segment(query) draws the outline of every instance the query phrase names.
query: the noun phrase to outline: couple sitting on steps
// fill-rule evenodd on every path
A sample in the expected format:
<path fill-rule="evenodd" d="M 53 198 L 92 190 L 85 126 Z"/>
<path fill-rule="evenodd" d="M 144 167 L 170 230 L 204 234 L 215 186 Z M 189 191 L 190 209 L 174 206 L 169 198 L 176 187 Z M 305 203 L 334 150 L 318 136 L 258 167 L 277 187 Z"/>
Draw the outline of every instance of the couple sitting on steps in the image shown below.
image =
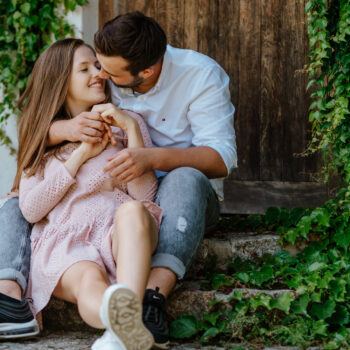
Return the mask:
<path fill-rule="evenodd" d="M 65 39 L 56 42 L 43 53 L 36 62 L 27 87 L 20 99 L 18 166 L 12 193 L 0 201 L 0 340 L 39 334 L 38 324 L 34 317 L 47 305 L 52 295 L 76 304 L 83 320 L 92 327 L 106 329 L 105 334 L 92 345 L 92 349 L 148 349 L 152 347 L 166 348 L 168 337 L 165 310 L 165 301 L 178 279 L 182 279 L 200 244 L 204 233 L 216 224 L 219 216 L 219 201 L 223 194 L 223 179 L 236 164 L 236 150 L 233 123 L 234 108 L 230 100 L 228 76 L 215 61 L 194 51 L 175 48 L 167 44 L 165 33 L 154 20 L 138 12 L 118 16 L 108 22 L 94 36 L 94 49 L 79 39 Z M 31 308 L 24 297 L 33 298 Z"/>

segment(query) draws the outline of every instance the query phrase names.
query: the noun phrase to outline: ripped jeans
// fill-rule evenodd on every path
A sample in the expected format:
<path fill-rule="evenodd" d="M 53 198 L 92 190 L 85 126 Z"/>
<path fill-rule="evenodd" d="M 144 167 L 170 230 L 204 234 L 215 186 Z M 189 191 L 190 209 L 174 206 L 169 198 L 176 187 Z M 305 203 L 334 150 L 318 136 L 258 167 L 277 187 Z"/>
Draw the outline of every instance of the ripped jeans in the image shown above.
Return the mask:
<path fill-rule="evenodd" d="M 193 168 L 185 167 L 175 169 L 159 179 L 159 187 L 155 202 L 163 209 L 163 217 L 160 229 L 158 246 L 156 251 L 152 258 L 152 267 L 166 267 L 173 271 L 179 279 L 182 279 L 188 267 L 195 256 L 200 245 L 205 231 L 210 231 L 217 224 L 219 217 L 219 203 L 216 194 L 211 185 L 207 177 L 201 172 Z"/>

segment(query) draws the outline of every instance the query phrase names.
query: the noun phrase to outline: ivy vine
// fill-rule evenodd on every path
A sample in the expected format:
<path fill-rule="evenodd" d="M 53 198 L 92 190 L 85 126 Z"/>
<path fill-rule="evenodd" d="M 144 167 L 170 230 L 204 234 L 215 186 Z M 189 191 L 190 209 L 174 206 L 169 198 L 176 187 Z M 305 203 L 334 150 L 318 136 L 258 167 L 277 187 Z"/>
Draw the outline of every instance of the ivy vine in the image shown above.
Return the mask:
<path fill-rule="evenodd" d="M 229 264 L 227 273 L 212 273 L 209 279 L 209 287 L 227 292 L 233 288 L 290 289 L 291 293 L 283 293 L 276 299 L 263 293 L 247 300 L 240 291 L 233 294 L 230 299 L 230 309 L 222 308 L 220 300 L 210 303 L 210 312 L 199 319 L 192 315 L 187 315 L 176 320 L 171 325 L 171 335 L 176 338 L 198 337 L 201 342 L 238 340 L 248 347 L 258 348 L 269 344 L 296 345 L 302 348 L 316 345 L 324 349 L 350 349 L 350 162 L 350 4 L 349 0 L 309 0 L 304 7 L 308 17 L 307 25 L 309 41 L 309 83 L 307 88 L 311 90 L 312 101 L 309 118 L 312 126 L 312 140 L 309 152 L 321 151 L 324 157 L 326 181 L 331 173 L 337 174 L 340 180 L 340 189 L 336 197 L 316 209 L 296 208 L 290 211 L 283 208 L 269 208 L 264 216 L 258 215 L 228 219 L 230 225 L 240 229 L 271 230 L 280 234 L 280 244 L 301 244 L 307 247 L 294 257 L 286 249 L 251 262 L 237 259 Z"/>
<path fill-rule="evenodd" d="M 84 5 L 89 0 L 0 0 L 0 98 L 0 144 L 8 146 L 12 154 L 16 152 L 10 139 L 5 132 L 5 126 L 6 122 L 11 115 L 18 115 L 17 105 L 18 97 L 25 87 L 34 64 L 38 56 L 55 40 L 63 38 L 67 36 L 74 36 L 74 27 L 68 23 L 65 18 L 69 11 L 74 11 L 77 5 Z"/>

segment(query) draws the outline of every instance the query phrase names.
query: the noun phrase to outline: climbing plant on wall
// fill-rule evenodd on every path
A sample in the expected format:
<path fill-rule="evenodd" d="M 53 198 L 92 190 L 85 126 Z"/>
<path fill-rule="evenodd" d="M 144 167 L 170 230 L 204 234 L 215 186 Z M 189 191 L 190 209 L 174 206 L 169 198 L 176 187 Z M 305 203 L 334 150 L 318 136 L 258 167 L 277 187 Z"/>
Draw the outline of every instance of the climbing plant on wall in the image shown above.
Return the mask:
<path fill-rule="evenodd" d="M 74 11 L 76 6 L 85 4 L 89 0 L 0 0 L 0 144 L 4 144 L 8 146 L 13 154 L 15 151 L 11 141 L 6 134 L 4 128 L 6 122 L 12 114 L 18 114 L 17 105 L 19 94 L 22 92 L 26 85 L 35 61 L 42 51 L 55 40 L 74 35 L 74 28 L 64 19 L 69 11 Z"/>
<path fill-rule="evenodd" d="M 264 216 L 252 215 L 239 221 L 255 230 L 266 229 L 275 231 L 281 235 L 280 242 L 294 245 L 297 242 L 306 247 L 297 256 L 292 256 L 288 251 L 282 250 L 272 256 L 266 256 L 253 262 L 248 262 L 237 259 L 230 264 L 227 273 L 213 274 L 209 282 L 211 288 L 222 290 L 226 292 L 230 288 L 290 289 L 290 293 L 283 293 L 276 299 L 267 294 L 262 293 L 248 300 L 240 290 L 231 294 L 230 309 L 220 308 L 221 301 L 211 302 L 211 312 L 204 315 L 199 319 L 190 314 L 174 321 L 171 326 L 172 336 L 179 338 L 185 338 L 197 336 L 199 340 L 205 342 L 215 338 L 216 342 L 221 339 L 225 341 L 238 340 L 261 346 L 272 343 L 278 343 L 286 345 L 297 345 L 303 348 L 313 345 L 321 345 L 323 349 L 350 349 L 350 113 L 349 109 L 350 93 L 350 0 L 308 0 L 305 5 L 309 43 L 309 84 L 312 100 L 309 118 L 312 128 L 312 140 L 309 152 L 319 151 L 324 155 L 326 180 L 331 173 L 337 174 L 340 180 L 339 191 L 336 197 L 316 209 L 296 208 L 290 211 L 283 208 L 269 208 Z"/>

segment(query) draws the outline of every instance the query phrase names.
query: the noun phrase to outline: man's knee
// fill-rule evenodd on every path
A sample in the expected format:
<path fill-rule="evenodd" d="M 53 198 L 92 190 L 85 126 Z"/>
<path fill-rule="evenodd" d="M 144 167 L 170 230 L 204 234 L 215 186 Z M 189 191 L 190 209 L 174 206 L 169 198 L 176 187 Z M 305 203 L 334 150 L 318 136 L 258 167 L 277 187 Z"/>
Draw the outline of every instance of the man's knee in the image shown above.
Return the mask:
<path fill-rule="evenodd" d="M 189 167 L 182 167 L 175 169 L 167 174 L 160 187 L 173 187 L 173 190 L 180 191 L 183 189 L 186 193 L 195 193 L 199 191 L 202 192 L 209 188 L 211 186 L 208 178 L 200 171 L 196 169 Z"/>

